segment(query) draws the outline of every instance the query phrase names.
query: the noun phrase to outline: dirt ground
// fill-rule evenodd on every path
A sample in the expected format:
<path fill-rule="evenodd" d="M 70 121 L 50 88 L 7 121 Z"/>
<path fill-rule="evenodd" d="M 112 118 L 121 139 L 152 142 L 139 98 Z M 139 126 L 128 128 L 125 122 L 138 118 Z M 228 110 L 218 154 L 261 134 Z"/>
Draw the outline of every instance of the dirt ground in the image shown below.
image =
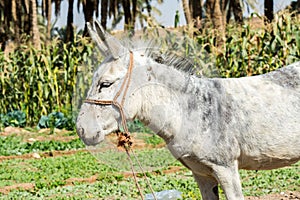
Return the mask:
<path fill-rule="evenodd" d="M 296 200 L 300 199 L 300 192 L 294 192 L 296 191 L 290 192 L 292 191 L 288 191 L 286 192 L 282 192 L 279 194 L 271 194 L 259 197 L 245 197 L 245 200 Z"/>

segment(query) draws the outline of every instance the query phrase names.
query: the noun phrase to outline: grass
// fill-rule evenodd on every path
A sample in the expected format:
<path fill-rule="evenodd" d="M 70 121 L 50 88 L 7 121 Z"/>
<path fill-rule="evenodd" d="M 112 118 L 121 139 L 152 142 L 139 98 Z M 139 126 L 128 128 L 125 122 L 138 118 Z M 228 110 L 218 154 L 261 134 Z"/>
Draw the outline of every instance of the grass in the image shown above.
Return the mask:
<path fill-rule="evenodd" d="M 34 182 L 37 188 L 50 188 L 55 187 L 59 185 L 64 185 L 65 179 L 72 177 L 88 177 L 102 170 L 98 168 L 95 159 L 89 153 L 85 152 L 80 152 L 73 155 L 67 156 L 56 157 L 42 158 L 38 160 L 34 159 L 14 159 L 2 161 L 0 164 L 0 178 L 2 185 L 7 185 L 1 181 L 7 180 L 12 180 L 16 183 L 23 183 Z"/>
<path fill-rule="evenodd" d="M 0 161 L 0 199 L 112 199 L 138 199 L 139 195 L 132 177 L 123 171 L 130 171 L 126 155 L 120 161 L 116 151 L 105 151 L 100 154 L 94 154 L 84 151 L 75 151 L 74 153 L 62 156 L 47 157 L 43 157 L 39 159 L 31 158 L 13 158 Z M 175 189 L 181 191 L 184 199 L 200 199 L 200 192 L 193 178 L 192 173 L 173 158 L 166 148 L 152 148 L 135 150 L 137 156 L 145 169 L 151 169 L 152 172 L 147 172 L 148 177 L 154 190 L 158 191 Z M 300 191 L 300 161 L 298 163 L 290 167 L 266 171 L 250 171 L 240 170 L 244 196 L 258 196 L 285 191 Z M 1 152 L 6 151 L 5 155 L 13 155 L 17 152 L 26 153 L 37 151 L 41 152 L 50 151 L 56 148 L 57 144 L 66 145 L 65 152 L 69 149 L 69 145 L 75 140 L 81 150 L 83 146 L 80 140 L 74 139 L 67 142 L 54 141 L 50 142 L 46 140 L 36 144 L 36 148 L 25 148 L 24 136 L 20 135 L 13 135 L 6 137 L 1 136 L 2 145 Z M 144 194 L 151 193 L 147 185 L 141 174 L 138 174 L 138 180 Z M 8 187 L 31 182 L 32 188 L 26 189 L 21 187 L 12 189 L 3 193 Z M 153 136 L 147 137 L 142 135 L 139 137 L 144 138 L 145 143 Z M 35 134 L 39 137 L 44 135 L 45 137 L 50 134 L 46 133 Z M 63 133 L 64 137 L 68 137 L 72 133 Z M 221 194 L 221 199 L 225 199 L 223 194 Z"/>
<path fill-rule="evenodd" d="M 45 159 L 38 165 L 31 161 L 27 163 L 28 170 L 24 174 L 29 174 L 19 181 L 26 182 L 31 180 L 37 184 L 36 188 L 30 191 L 15 190 L 5 196 L 0 196 L 3 199 L 16 199 L 14 198 L 34 199 L 42 198 L 53 199 L 109 199 L 110 196 L 113 199 L 138 199 L 138 194 L 132 178 L 126 178 L 110 171 L 106 166 L 99 165 L 96 160 L 87 153 L 80 153 L 74 156 L 51 159 Z M 252 171 L 241 171 L 241 175 L 243 179 L 244 194 L 255 196 L 288 190 L 295 191 L 299 191 L 299 170 L 299 164 L 290 168 L 286 168 L 277 170 L 256 172 Z M 176 173 L 156 175 L 149 175 L 151 184 L 155 191 L 160 191 L 165 190 L 176 189 L 182 192 L 184 199 L 200 199 L 200 194 L 190 172 L 185 169 Z M 102 173 L 102 175 L 98 175 L 97 181 L 89 184 L 85 183 L 74 182 L 73 185 L 66 185 L 65 179 L 72 177 L 86 177 Z M 144 190 L 144 194 L 150 192 L 145 182 L 139 177 L 139 182 Z M 17 173 L 12 178 L 17 179 L 21 174 L 16 172 L 21 169 L 14 168 L 9 174 Z M 49 174 L 54 174 L 48 179 L 44 177 L 49 177 Z M 29 177 L 35 177 L 34 181 Z M 22 164 L 24 169 L 26 165 Z"/>
<path fill-rule="evenodd" d="M 37 199 L 41 197 L 49 199 L 139 199 L 139 195 L 138 192 L 134 186 L 133 178 L 126 178 L 121 181 L 114 180 L 108 181 L 98 181 L 94 183 L 90 184 L 81 184 L 69 186 L 62 187 L 58 187 L 48 190 L 43 189 L 35 192 L 31 191 L 14 191 L 10 193 L 6 197 L 2 196 L 3 199 L 13 199 L 17 197 L 21 199 Z M 175 188 L 182 191 L 187 190 L 194 191 L 193 193 L 187 192 L 186 196 L 194 196 L 194 199 L 199 199 L 200 192 L 195 187 L 197 187 L 191 177 L 186 178 L 181 181 L 177 181 L 183 176 L 179 174 L 171 174 L 163 176 L 155 177 L 151 177 L 150 180 L 155 191 L 168 190 Z M 140 182 L 142 188 L 148 188 L 144 183 Z M 150 193 L 149 189 L 145 189 L 144 194 Z"/>
<path fill-rule="evenodd" d="M 122 152 L 112 151 L 107 150 L 97 154 L 88 152 L 76 151 L 74 153 L 62 156 L 47 157 L 43 157 L 39 159 L 31 158 L 14 158 L 0 161 L 0 199 L 116 199 L 138 199 L 139 195 L 134 183 L 133 178 L 123 171 L 130 171 L 126 155 Z M 144 140 L 144 143 L 152 145 L 150 149 L 137 149 L 135 152 L 144 169 L 153 171 L 147 173 L 152 186 L 155 191 L 169 190 L 174 189 L 179 190 L 182 194 L 184 199 L 200 199 L 200 192 L 192 176 L 192 173 L 175 160 L 166 148 L 152 148 L 156 145 L 159 145 L 161 141 L 156 136 L 149 133 L 140 134 L 134 133 L 138 140 Z M 51 134 L 47 131 L 41 131 L 26 128 L 30 133 L 13 134 L 8 136 L 0 137 L 1 146 L 0 151 L 0 155 L 16 155 L 37 152 L 41 153 L 56 150 L 62 150 L 66 152 L 71 149 L 80 149 L 84 148 L 83 143 L 77 138 L 74 139 L 74 133 L 66 131 Z M 300 191 L 300 162 L 291 167 L 268 171 L 249 171 L 241 170 L 240 173 L 242 181 L 243 191 L 245 196 L 257 196 L 284 191 Z M 151 193 L 141 174 L 138 174 L 138 179 L 144 194 Z M 3 193 L 4 188 L 26 183 L 32 184 L 32 188 L 26 189 L 21 187 L 12 189 Z M 32 142 L 27 142 L 30 137 L 37 138 L 42 138 L 45 140 Z M 169 170 L 173 166 L 178 166 L 174 172 Z M 140 172 L 137 162 L 135 164 L 135 170 Z M 225 199 L 223 194 L 220 199 Z"/>
<path fill-rule="evenodd" d="M 33 152 L 53 151 L 56 150 L 67 150 L 83 148 L 85 147 L 84 145 L 79 138 L 73 139 L 69 141 L 66 142 L 62 141 L 56 141 L 54 140 L 44 141 L 24 142 L 22 137 L 18 136 L 11 135 L 11 136 L 4 137 L 0 137 L 0 156 L 16 155 L 20 155 Z"/>
<path fill-rule="evenodd" d="M 291 167 L 287 167 L 279 169 L 262 171 L 248 171 L 242 170 L 240 171 L 241 179 L 243 180 L 242 185 L 244 194 L 247 195 L 257 196 L 272 193 L 279 193 L 286 190 L 295 191 L 300 191 L 300 162 L 299 162 Z"/>

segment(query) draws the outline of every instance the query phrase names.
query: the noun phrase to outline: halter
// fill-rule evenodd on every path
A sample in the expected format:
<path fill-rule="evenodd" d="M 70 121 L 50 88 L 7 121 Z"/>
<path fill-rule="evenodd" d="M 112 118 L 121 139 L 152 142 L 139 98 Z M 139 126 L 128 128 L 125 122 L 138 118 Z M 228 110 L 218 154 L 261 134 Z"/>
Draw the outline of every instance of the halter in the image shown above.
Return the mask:
<path fill-rule="evenodd" d="M 129 86 L 131 78 L 133 65 L 133 54 L 130 50 L 130 59 L 128 69 L 123 82 L 119 90 L 116 94 L 113 100 L 104 100 L 100 99 L 100 100 L 91 99 L 87 99 L 83 102 L 87 103 L 99 105 L 112 105 L 118 108 L 119 111 L 121 116 L 121 121 L 124 132 L 121 132 L 117 133 L 119 138 L 118 141 L 118 147 L 124 147 L 125 149 L 126 150 L 132 146 L 132 140 L 126 123 L 126 119 L 123 107 L 124 105 L 125 99 Z M 118 97 L 122 94 L 123 91 L 123 95 L 120 103 L 117 101 Z"/>
<path fill-rule="evenodd" d="M 131 78 L 133 65 L 133 54 L 131 50 L 130 52 L 130 59 L 128 69 L 125 76 L 124 80 L 119 90 L 116 94 L 113 100 L 103 100 L 87 99 L 83 102 L 87 103 L 99 105 L 112 105 L 118 108 L 121 116 L 121 121 L 124 131 L 125 132 L 119 132 L 117 133 L 118 137 L 118 147 L 123 147 L 125 150 L 128 156 L 129 161 L 131 165 L 131 169 L 135 180 L 136 187 L 137 187 L 140 194 L 142 200 L 144 199 L 141 189 L 138 183 L 136 175 L 134 171 L 132 160 L 129 153 L 130 148 L 132 145 L 132 140 L 126 123 L 126 119 L 123 107 L 124 105 L 125 99 L 129 86 Z M 132 149 L 131 150 L 140 168 L 141 169 L 153 196 L 155 200 L 157 200 L 157 198 L 147 177 L 140 163 L 137 158 Z M 122 94 L 123 91 L 123 95 L 120 103 L 117 101 L 118 97 Z"/>

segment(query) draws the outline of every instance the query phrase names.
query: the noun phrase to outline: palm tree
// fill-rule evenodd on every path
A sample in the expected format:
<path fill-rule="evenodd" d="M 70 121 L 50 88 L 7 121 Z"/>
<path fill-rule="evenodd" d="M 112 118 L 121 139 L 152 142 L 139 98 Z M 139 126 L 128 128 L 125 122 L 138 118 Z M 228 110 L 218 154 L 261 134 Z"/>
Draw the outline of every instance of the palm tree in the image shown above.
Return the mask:
<path fill-rule="evenodd" d="M 147 17 L 151 17 L 151 11 L 155 9 L 151 6 L 151 0 L 101 0 L 101 24 L 105 29 L 107 25 L 107 19 L 108 17 L 113 18 L 113 27 L 118 23 L 120 22 L 123 17 L 124 19 L 124 29 L 129 31 L 133 33 L 135 26 L 137 17 L 140 21 L 142 26 L 142 21 L 147 21 Z M 146 18 L 144 13 L 144 9 L 146 9 L 148 14 Z M 161 3 L 164 1 L 162 0 L 158 0 L 157 3 Z M 99 5 L 99 0 L 97 1 Z M 86 8 L 83 5 L 84 9 Z M 85 2 L 81 0 L 83 3 Z M 97 7 L 100 5 L 96 6 Z"/>
<path fill-rule="evenodd" d="M 194 27 L 198 29 L 202 28 L 201 27 L 202 11 L 202 1 L 200 0 L 192 0 L 191 5 L 192 18 L 194 19 Z"/>
<path fill-rule="evenodd" d="M 211 21 L 216 31 L 216 37 L 217 41 L 216 42 L 218 47 L 222 47 L 225 41 L 225 31 L 224 16 L 222 12 L 220 0 L 206 0 L 206 11 L 208 19 Z"/>
<path fill-rule="evenodd" d="M 83 7 L 83 10 L 85 21 L 86 22 L 92 23 L 93 21 L 93 17 L 96 12 L 96 14 L 97 18 L 99 14 L 98 10 L 99 4 L 99 0 L 78 0 L 78 2 L 77 7 L 79 11 L 80 5 L 81 3 Z M 87 32 L 87 28 L 85 25 L 84 34 L 85 35 L 87 35 L 88 31 Z"/>
<path fill-rule="evenodd" d="M 134 22 L 135 16 L 133 16 L 133 13 L 136 14 L 136 4 L 136 0 L 131 1 L 133 2 L 126 0 L 122 0 L 122 4 L 124 12 L 125 22 L 124 29 L 126 30 L 130 30 L 131 32 L 134 28 Z M 130 11 L 131 5 L 132 3 L 132 8 L 132 12 Z M 135 5 L 133 5 L 134 4 L 135 2 Z"/>
<path fill-rule="evenodd" d="M 51 34 L 51 25 L 52 9 L 52 5 L 51 7 L 52 3 L 51 0 L 45 0 L 43 1 L 42 2 L 42 16 L 45 17 L 46 17 L 47 21 L 47 40 L 50 40 Z"/>
<path fill-rule="evenodd" d="M 243 20 L 243 8 L 242 6 L 244 2 L 240 0 L 226 0 L 224 5 L 223 8 L 224 15 L 226 16 L 226 23 L 228 23 L 232 15 L 234 16 L 234 19 L 237 23 L 242 24 Z"/>
<path fill-rule="evenodd" d="M 108 1 L 106 0 L 101 0 L 101 22 L 102 28 L 103 26 L 105 30 L 106 28 L 107 21 L 108 11 Z"/>
<path fill-rule="evenodd" d="M 30 16 L 29 14 L 30 22 L 30 32 L 32 36 L 32 38 L 33 44 L 36 49 L 39 49 L 40 47 L 40 39 L 38 27 L 37 13 L 37 9 L 36 0 L 30 0 L 29 9 Z"/>
<path fill-rule="evenodd" d="M 274 18 L 273 7 L 274 3 L 273 0 L 264 0 L 264 10 L 265 18 L 265 22 L 271 22 Z"/>
<path fill-rule="evenodd" d="M 199 29 L 201 28 L 202 10 L 202 0 L 182 0 L 183 9 L 186 21 L 187 24 L 191 24 L 193 21 L 195 29 L 196 28 Z"/>
<path fill-rule="evenodd" d="M 73 8 L 74 0 L 69 0 L 68 11 L 67 20 L 66 37 L 66 41 L 69 42 L 73 42 L 74 40 L 74 35 L 73 18 Z"/>
<path fill-rule="evenodd" d="M 3 27 L 1 31 L 4 36 L 0 38 L 2 38 L 2 49 L 6 48 L 5 47 L 5 42 L 10 39 L 14 41 L 18 45 L 20 41 L 20 36 L 23 34 L 32 35 L 32 40 L 37 48 L 39 45 L 39 33 L 37 23 L 37 8 L 36 1 L 30 0 L 10 0 L 12 1 L 0 0 L 0 15 L 3 15 L 0 19 L 1 23 Z"/>
<path fill-rule="evenodd" d="M 40 42 L 39 36 L 40 34 L 38 28 L 38 10 L 39 10 L 37 2 L 41 2 L 41 13 L 43 17 L 47 19 L 47 39 L 49 40 L 51 36 L 51 25 L 52 3 L 54 3 L 55 14 L 57 17 L 60 13 L 61 4 L 63 0 L 39 0 L 41 1 L 33 0 L 0 0 L 0 44 L 2 49 L 4 49 L 6 41 L 10 39 L 19 44 L 19 39 L 22 34 L 26 34 L 32 36 L 32 40 L 35 46 L 38 47 Z M 101 23 L 103 27 L 106 27 L 107 19 L 109 17 L 113 17 L 114 24 L 118 22 L 124 17 L 125 19 L 125 29 L 134 30 L 136 18 L 140 18 L 140 22 L 148 20 L 148 16 L 151 16 L 152 7 L 151 6 L 151 0 L 78 0 L 77 8 L 79 9 L 82 4 L 85 20 L 87 22 L 92 22 L 95 14 L 97 18 L 99 14 L 98 8 L 101 4 Z M 73 8 L 74 0 L 69 0 L 66 39 L 68 41 L 73 41 L 74 34 L 73 19 Z M 148 15 L 146 16 L 143 9 L 146 8 Z M 158 0 L 157 3 L 162 3 L 164 0 Z"/>
<path fill-rule="evenodd" d="M 38 27 L 38 12 L 39 8 L 37 2 L 42 2 L 41 12 L 42 16 L 47 18 L 47 38 L 50 39 L 51 25 L 51 5 L 53 1 L 55 5 L 55 14 L 58 15 L 60 10 L 60 5 L 63 0 L 45 0 L 41 1 L 33 0 L 0 0 L 0 41 L 2 50 L 4 50 L 6 41 L 11 40 L 17 45 L 20 44 L 20 39 L 23 34 L 31 36 L 32 41 L 35 46 L 39 48 L 40 39 L 40 35 Z"/>
<path fill-rule="evenodd" d="M 189 25 L 192 21 L 192 17 L 190 8 L 189 4 L 189 0 L 182 0 L 183 9 L 187 25 L 188 23 Z"/>

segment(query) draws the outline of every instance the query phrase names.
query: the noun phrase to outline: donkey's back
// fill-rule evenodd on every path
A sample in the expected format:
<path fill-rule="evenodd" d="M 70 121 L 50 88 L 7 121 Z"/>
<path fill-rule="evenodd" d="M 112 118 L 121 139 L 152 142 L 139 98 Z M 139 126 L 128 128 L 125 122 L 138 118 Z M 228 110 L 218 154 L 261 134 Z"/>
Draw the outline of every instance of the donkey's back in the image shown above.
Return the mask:
<path fill-rule="evenodd" d="M 285 166 L 297 162 L 300 158 L 300 61 L 291 65 L 263 75 L 256 76 L 237 79 L 225 79 L 222 81 L 227 95 L 229 94 L 230 98 L 234 102 L 233 107 L 235 114 L 230 124 L 228 123 L 227 131 L 235 135 L 239 143 L 240 149 L 239 168 L 250 169 L 272 169 Z"/>

